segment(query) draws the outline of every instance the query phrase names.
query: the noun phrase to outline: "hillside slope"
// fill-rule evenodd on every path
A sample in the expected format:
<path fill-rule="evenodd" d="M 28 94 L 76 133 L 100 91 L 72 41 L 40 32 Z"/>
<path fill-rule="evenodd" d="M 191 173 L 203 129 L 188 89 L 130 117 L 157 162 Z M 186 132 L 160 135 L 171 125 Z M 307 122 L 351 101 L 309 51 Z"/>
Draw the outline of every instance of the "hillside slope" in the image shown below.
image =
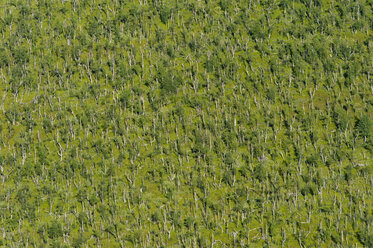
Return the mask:
<path fill-rule="evenodd" d="M 373 0 L 241 0 L 227 1 L 177 0 L 173 1 L 149 0 L 124 1 L 120 0 L 28 0 L 18 1 L 0 0 L 0 197 L 0 246 L 5 247 L 356 247 L 373 247 L 373 23 Z"/>

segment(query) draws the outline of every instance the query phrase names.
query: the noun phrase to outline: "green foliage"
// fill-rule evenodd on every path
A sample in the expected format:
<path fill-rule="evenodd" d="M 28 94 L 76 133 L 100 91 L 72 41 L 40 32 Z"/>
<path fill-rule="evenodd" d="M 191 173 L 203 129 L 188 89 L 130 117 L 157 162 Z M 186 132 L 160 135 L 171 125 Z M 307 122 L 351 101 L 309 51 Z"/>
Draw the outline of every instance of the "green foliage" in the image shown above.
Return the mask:
<path fill-rule="evenodd" d="M 7 66 L 9 63 L 9 57 L 6 50 L 3 48 L 1 48 L 0 51 L 0 67 Z"/>
<path fill-rule="evenodd" d="M 356 126 L 356 128 L 358 132 L 358 134 L 366 139 L 366 138 L 370 138 L 372 135 L 372 126 L 371 121 L 368 115 L 364 115 L 357 121 Z"/>
<path fill-rule="evenodd" d="M 175 93 L 177 92 L 177 88 L 179 87 L 182 82 L 182 80 L 180 76 L 176 73 L 175 72 L 170 70 L 166 70 L 165 68 L 161 67 L 158 73 L 158 79 L 160 82 L 160 87 L 164 92 L 164 94 Z"/>
<path fill-rule="evenodd" d="M 160 21 L 161 19 L 162 23 L 166 24 L 169 19 L 171 16 L 171 9 L 169 7 L 165 6 L 163 6 L 160 11 L 159 17 L 160 15 Z"/>
<path fill-rule="evenodd" d="M 55 239 L 61 237 L 62 237 L 63 234 L 62 227 L 61 223 L 57 222 L 58 221 L 53 221 L 48 227 L 48 237 L 51 239 Z"/>
<path fill-rule="evenodd" d="M 223 0 L 204 1 L 190 0 L 166 1 L 128 0 L 30 1 L 2 1 L 0 11 L 0 187 L 0 247 L 372 247 L 373 201 L 373 172 L 372 19 L 372 1 L 326 0 L 233 1 Z"/>

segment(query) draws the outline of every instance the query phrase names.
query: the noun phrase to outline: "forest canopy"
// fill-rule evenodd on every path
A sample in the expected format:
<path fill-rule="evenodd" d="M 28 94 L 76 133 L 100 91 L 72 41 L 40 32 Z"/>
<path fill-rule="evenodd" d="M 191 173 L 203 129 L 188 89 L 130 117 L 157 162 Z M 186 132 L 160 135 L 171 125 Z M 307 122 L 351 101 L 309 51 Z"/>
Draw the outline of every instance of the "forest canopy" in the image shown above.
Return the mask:
<path fill-rule="evenodd" d="M 373 0 L 224 0 L 0 0 L 0 247 L 373 247 Z"/>

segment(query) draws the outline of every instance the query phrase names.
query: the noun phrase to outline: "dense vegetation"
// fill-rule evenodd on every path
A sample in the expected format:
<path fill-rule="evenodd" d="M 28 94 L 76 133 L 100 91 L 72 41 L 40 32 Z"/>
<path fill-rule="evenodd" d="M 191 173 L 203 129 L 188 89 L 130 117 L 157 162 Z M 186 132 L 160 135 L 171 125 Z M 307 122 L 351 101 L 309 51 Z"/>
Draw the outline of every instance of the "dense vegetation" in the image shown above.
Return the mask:
<path fill-rule="evenodd" d="M 114 0 L 0 0 L 0 182 L 0 246 L 7 247 L 282 247 L 373 247 L 373 0 L 138 0 L 134 1 Z"/>

